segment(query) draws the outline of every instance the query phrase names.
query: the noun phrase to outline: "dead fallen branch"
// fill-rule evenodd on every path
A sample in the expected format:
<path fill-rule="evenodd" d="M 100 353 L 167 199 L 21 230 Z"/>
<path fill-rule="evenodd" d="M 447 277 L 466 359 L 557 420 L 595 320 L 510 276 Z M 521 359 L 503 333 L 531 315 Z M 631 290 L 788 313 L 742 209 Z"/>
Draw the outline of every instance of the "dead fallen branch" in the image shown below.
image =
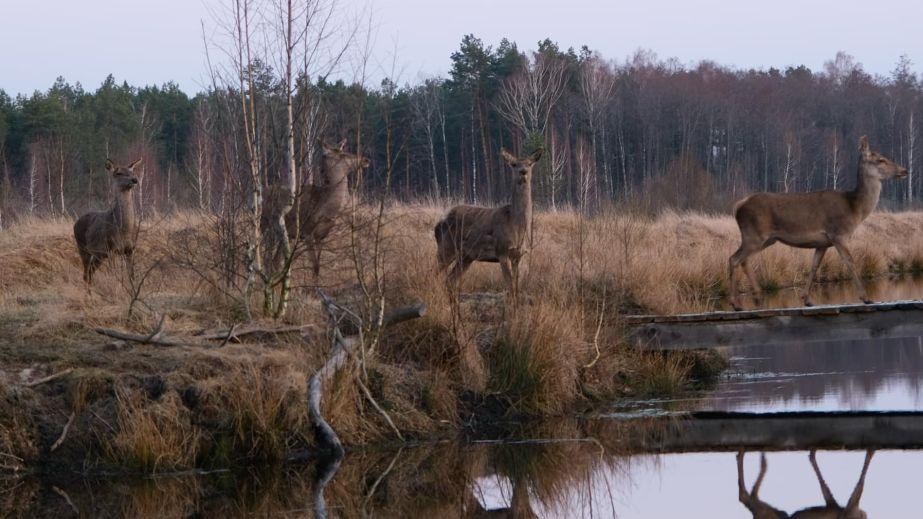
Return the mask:
<path fill-rule="evenodd" d="M 156 334 L 146 334 L 148 335 L 133 334 L 112 329 L 102 328 L 95 328 L 96 333 L 123 341 L 162 346 L 174 347 L 179 346 L 201 346 L 206 347 L 206 345 L 199 345 L 186 343 L 165 338 Z"/>
<path fill-rule="evenodd" d="M 344 452 L 341 442 L 333 429 L 324 418 L 321 412 L 321 402 L 324 384 L 336 374 L 346 363 L 359 341 L 357 337 L 344 337 L 339 329 L 334 313 L 335 306 L 332 300 L 319 288 L 317 292 L 322 300 L 325 310 L 331 318 L 333 345 L 330 356 L 323 366 L 308 379 L 308 397 L 307 401 L 309 416 L 315 428 L 315 436 L 319 446 L 331 452 L 337 457 L 343 456 Z M 426 304 L 419 302 L 413 305 L 397 309 L 387 314 L 382 321 L 382 328 L 424 316 L 426 310 Z M 390 418 L 385 414 L 386 420 L 396 430 Z"/>
<path fill-rule="evenodd" d="M 303 334 L 316 326 L 312 325 L 299 325 L 272 327 L 256 326 L 242 326 L 236 325 L 229 329 L 222 329 L 206 330 L 196 334 L 196 338 L 207 340 L 238 341 L 247 336 L 272 336 L 288 334 Z"/>
<path fill-rule="evenodd" d="M 33 387 L 53 381 L 57 379 L 65 376 L 73 372 L 73 368 L 68 368 L 58 372 L 40 379 L 35 380 L 25 384 L 25 387 Z"/>
<path fill-rule="evenodd" d="M 161 315 L 158 323 L 150 333 L 146 334 L 135 334 L 107 328 L 95 328 L 96 333 L 122 341 L 171 347 L 185 346 L 202 347 L 210 347 L 205 343 L 199 344 L 175 340 L 167 338 L 164 331 L 165 315 Z"/>

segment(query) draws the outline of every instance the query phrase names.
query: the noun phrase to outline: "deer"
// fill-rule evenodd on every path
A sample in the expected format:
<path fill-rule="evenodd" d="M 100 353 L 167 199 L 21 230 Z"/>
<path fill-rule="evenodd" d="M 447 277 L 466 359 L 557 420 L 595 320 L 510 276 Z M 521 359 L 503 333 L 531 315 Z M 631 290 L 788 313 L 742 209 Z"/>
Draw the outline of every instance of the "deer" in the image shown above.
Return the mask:
<path fill-rule="evenodd" d="M 519 281 L 518 267 L 521 260 L 528 252 L 532 225 L 532 204 L 531 185 L 532 169 L 543 154 L 544 149 L 540 148 L 529 156 L 520 158 L 513 155 L 505 149 L 501 149 L 501 155 L 511 170 L 512 192 L 510 203 L 501 207 L 494 208 L 466 205 L 454 206 L 434 228 L 437 250 L 438 270 L 440 274 L 448 272 L 446 280 L 450 289 L 456 289 L 460 279 L 474 261 L 499 263 L 505 281 L 513 298 L 518 297 Z"/>
<path fill-rule="evenodd" d="M 347 141 L 344 139 L 332 147 L 323 141 L 318 141 L 322 152 L 321 168 L 313 183 L 303 187 L 296 198 L 295 205 L 286 216 L 286 228 L 289 239 L 298 239 L 303 242 L 312 262 L 312 269 L 315 281 L 319 278 L 321 250 L 326 239 L 336 224 L 348 199 L 348 173 L 368 168 L 370 162 L 367 158 L 344 151 Z M 284 193 L 277 189 L 271 189 L 267 198 L 267 210 L 263 214 L 261 226 L 264 230 L 271 229 L 278 211 L 273 210 L 281 205 L 280 200 Z"/>
<path fill-rule="evenodd" d="M 743 464 L 745 452 L 741 451 L 737 455 L 738 488 L 739 500 L 751 513 L 755 519 L 774 519 L 778 518 L 803 519 L 864 519 L 868 516 L 859 506 L 864 487 L 865 478 L 874 453 L 874 450 L 867 450 L 860 476 L 845 507 L 838 504 L 825 481 L 816 460 L 816 450 L 810 450 L 809 461 L 815 473 L 825 502 L 824 506 L 818 506 L 801 509 L 790 515 L 773 507 L 759 498 L 758 493 L 768 467 L 765 454 L 761 452 L 760 465 L 760 471 L 752 489 L 748 492 L 745 485 Z"/>
<path fill-rule="evenodd" d="M 797 248 L 815 249 L 803 299 L 805 306 L 813 306 L 810 294 L 817 271 L 828 249 L 833 246 L 849 270 L 861 301 L 866 304 L 871 304 L 846 242 L 878 204 L 883 180 L 907 178 L 908 170 L 880 154 L 871 150 L 866 135 L 859 140 L 859 158 L 856 187 L 850 191 L 831 190 L 802 193 L 756 193 L 736 202 L 733 212 L 741 234 L 741 244 L 729 259 L 729 283 L 730 303 L 735 310 L 741 310 L 735 276 L 736 271 L 741 268 L 748 278 L 754 298 L 759 306 L 761 291 L 748 262 L 750 257 L 777 242 Z"/>
<path fill-rule="evenodd" d="M 105 170 L 110 173 L 110 185 L 114 195 L 114 204 L 108 211 L 89 212 L 80 217 L 74 224 L 74 236 L 83 267 L 83 279 L 89 289 L 94 273 L 105 259 L 114 254 L 126 256 L 130 266 L 138 232 L 138 221 L 132 197 L 132 190 L 139 182 L 139 176 L 134 169 L 141 163 L 142 159 L 138 159 L 126 166 L 117 166 L 108 158 L 105 163 Z"/>

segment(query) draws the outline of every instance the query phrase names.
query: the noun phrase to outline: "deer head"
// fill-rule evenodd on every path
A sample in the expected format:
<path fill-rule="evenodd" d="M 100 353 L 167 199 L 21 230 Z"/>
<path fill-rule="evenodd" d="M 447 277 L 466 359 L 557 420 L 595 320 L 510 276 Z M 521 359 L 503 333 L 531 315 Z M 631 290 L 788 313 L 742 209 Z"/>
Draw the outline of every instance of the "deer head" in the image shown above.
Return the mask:
<path fill-rule="evenodd" d="M 142 159 L 138 159 L 127 166 L 118 166 L 109 159 L 106 159 L 105 168 L 112 176 L 112 186 L 119 192 L 126 192 L 130 190 L 139 183 L 139 176 L 134 172 L 134 168 L 142 162 Z"/>
<path fill-rule="evenodd" d="M 343 151 L 348 140 L 344 139 L 332 146 L 323 141 L 319 141 L 323 154 L 324 166 L 328 176 L 328 180 L 334 183 L 342 181 L 349 172 L 367 168 L 369 165 L 369 160 L 359 155 Z"/>
<path fill-rule="evenodd" d="M 904 167 L 897 164 L 879 153 L 870 150 L 868 139 L 866 136 L 862 136 L 859 142 L 860 160 L 862 167 L 863 174 L 871 176 L 878 180 L 885 180 L 893 178 L 902 179 L 908 177 L 908 170 Z"/>
<path fill-rule="evenodd" d="M 526 158 L 519 158 L 511 154 L 505 148 L 501 148 L 501 155 L 510 167 L 513 174 L 514 183 L 523 184 L 530 182 L 534 164 L 540 159 L 543 153 L 543 148 L 540 148 Z"/>

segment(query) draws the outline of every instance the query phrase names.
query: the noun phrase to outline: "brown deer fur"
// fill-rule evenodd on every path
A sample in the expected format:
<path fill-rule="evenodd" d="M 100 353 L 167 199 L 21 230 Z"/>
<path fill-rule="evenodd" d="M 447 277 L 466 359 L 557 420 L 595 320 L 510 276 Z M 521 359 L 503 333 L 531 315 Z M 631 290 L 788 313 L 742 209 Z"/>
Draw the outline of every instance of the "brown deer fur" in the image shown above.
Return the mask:
<path fill-rule="evenodd" d="M 735 217 L 741 233 L 741 245 L 729 259 L 729 289 L 731 305 L 740 310 L 735 274 L 738 267 L 742 268 L 748 277 L 755 297 L 759 299 L 760 289 L 747 260 L 753 255 L 778 241 L 796 248 L 811 248 L 815 250 L 809 277 L 803 297 L 806 305 L 812 305 L 809 295 L 818 268 L 828 248 L 834 247 L 850 271 L 862 301 L 866 303 L 870 302 L 846 243 L 861 222 L 867 218 L 877 205 L 883 180 L 906 177 L 908 170 L 870 149 L 867 137 L 860 138 L 857 185 L 852 191 L 823 191 L 804 193 L 757 193 L 738 202 L 735 207 Z"/>
<path fill-rule="evenodd" d="M 453 266 L 447 278 L 450 287 L 455 288 L 460 278 L 474 261 L 499 263 L 504 277 L 513 296 L 518 295 L 518 266 L 521 259 L 528 251 L 532 220 L 531 180 L 533 165 L 542 157 L 542 148 L 525 158 L 517 158 L 504 149 L 500 152 L 512 171 L 512 194 L 510 204 L 497 208 L 489 208 L 466 205 L 455 206 L 434 228 L 438 251 L 438 266 L 441 273 Z"/>
<path fill-rule="evenodd" d="M 131 190 L 140 182 L 134 169 L 142 160 L 136 160 L 127 167 L 117 166 L 108 158 L 104 166 L 111 176 L 111 185 L 115 199 L 114 204 L 109 210 L 84 214 L 74 224 L 74 235 L 82 262 L 85 282 L 90 285 L 94 273 L 104 259 L 113 254 L 121 254 L 130 259 L 134 251 L 138 228 L 138 223 Z"/>
<path fill-rule="evenodd" d="M 310 253 L 315 279 L 319 276 L 321 247 L 334 226 L 348 199 L 348 174 L 369 167 L 369 160 L 363 157 L 343 151 L 346 143 L 345 138 L 334 147 L 321 142 L 322 156 L 321 168 L 312 185 L 305 186 L 298 195 L 293 208 L 286 217 L 286 227 L 290 239 L 298 238 Z M 274 217 L 278 212 L 273 210 L 281 205 L 278 200 L 285 194 L 274 187 L 268 193 L 266 206 L 261 223 L 264 230 L 271 228 Z"/>
<path fill-rule="evenodd" d="M 797 511 L 790 515 L 783 511 L 777 509 L 760 499 L 758 494 L 767 470 L 767 463 L 765 454 L 761 454 L 760 465 L 760 471 L 752 489 L 748 492 L 745 486 L 743 464 L 744 453 L 740 451 L 737 455 L 738 487 L 739 500 L 751 513 L 755 519 L 864 519 L 868 516 L 859 506 L 864 487 L 865 478 L 874 453 L 872 450 L 867 451 L 860 476 L 845 507 L 840 506 L 833 496 L 822 475 L 816 460 L 816 453 L 813 449 L 809 455 L 809 460 L 819 484 L 825 502 L 824 506 L 818 506 L 807 508 Z"/>

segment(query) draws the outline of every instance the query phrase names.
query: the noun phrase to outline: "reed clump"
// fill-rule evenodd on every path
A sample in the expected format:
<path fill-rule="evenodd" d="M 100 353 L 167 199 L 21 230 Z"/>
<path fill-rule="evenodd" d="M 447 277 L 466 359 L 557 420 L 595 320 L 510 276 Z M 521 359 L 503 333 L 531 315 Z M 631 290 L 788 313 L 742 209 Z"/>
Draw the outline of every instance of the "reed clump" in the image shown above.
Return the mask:
<path fill-rule="evenodd" d="M 155 402 L 147 401 L 144 396 L 128 391 L 120 391 L 117 395 L 117 429 L 113 436 L 106 441 L 104 450 L 109 460 L 115 464 L 148 472 L 179 470 L 194 467 L 202 445 L 203 431 L 192 422 L 191 414 L 183 406 L 178 395 L 170 394 Z"/>

